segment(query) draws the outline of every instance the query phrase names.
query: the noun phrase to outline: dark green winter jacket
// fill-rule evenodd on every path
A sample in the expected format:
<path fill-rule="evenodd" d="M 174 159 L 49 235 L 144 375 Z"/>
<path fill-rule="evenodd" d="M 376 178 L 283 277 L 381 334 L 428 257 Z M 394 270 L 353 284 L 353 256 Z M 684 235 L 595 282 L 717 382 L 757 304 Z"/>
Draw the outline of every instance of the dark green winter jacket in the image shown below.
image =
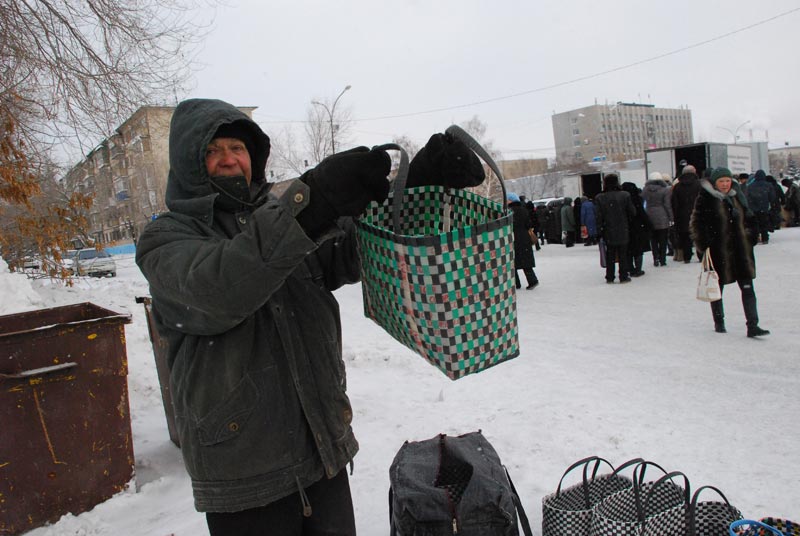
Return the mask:
<path fill-rule="evenodd" d="M 306 235 L 294 216 L 308 204 L 309 188 L 299 180 L 282 183 L 287 192 L 278 199 L 263 181 L 270 140 L 245 114 L 222 101 L 194 99 L 177 105 L 170 130 L 170 170 L 165 200 L 170 211 L 149 224 L 137 243 L 136 261 L 149 283 L 158 330 L 169 342 L 170 385 L 184 462 L 192 480 L 196 508 L 200 511 L 229 512 L 265 505 L 340 472 L 359 450 L 351 428 L 352 413 L 346 390 L 338 305 L 331 291 L 360 277 L 352 223 L 343 231 L 338 228 L 315 242 Z M 250 146 L 254 182 L 248 191 L 244 178 L 210 179 L 205 167 L 205 149 L 219 125 L 236 121 L 243 121 L 255 140 Z"/>

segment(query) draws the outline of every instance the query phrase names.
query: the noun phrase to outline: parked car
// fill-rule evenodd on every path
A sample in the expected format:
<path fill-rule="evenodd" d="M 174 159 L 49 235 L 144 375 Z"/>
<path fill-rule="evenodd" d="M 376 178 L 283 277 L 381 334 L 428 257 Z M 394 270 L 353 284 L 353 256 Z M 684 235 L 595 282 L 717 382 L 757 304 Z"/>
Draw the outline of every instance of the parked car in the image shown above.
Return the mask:
<path fill-rule="evenodd" d="M 41 269 L 42 263 L 40 258 L 35 256 L 27 256 L 22 259 L 22 267 L 24 271 L 37 271 Z"/>
<path fill-rule="evenodd" d="M 70 249 L 61 255 L 61 266 L 69 272 L 70 274 L 75 275 L 75 258 L 77 254 L 80 250 Z"/>
<path fill-rule="evenodd" d="M 73 259 L 73 263 L 72 270 L 74 274 L 82 276 L 86 275 L 98 277 L 106 276 L 111 277 L 116 277 L 116 263 L 109 253 L 104 250 L 99 250 L 92 248 L 78 250 Z"/>

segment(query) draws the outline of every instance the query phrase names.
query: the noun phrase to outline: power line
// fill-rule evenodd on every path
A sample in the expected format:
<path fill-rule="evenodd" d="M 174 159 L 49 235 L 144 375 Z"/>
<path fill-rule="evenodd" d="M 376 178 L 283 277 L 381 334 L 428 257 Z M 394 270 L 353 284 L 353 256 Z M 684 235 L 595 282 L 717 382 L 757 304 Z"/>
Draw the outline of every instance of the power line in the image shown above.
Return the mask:
<path fill-rule="evenodd" d="M 610 69 L 545 86 L 503 96 L 457 105 L 401 114 L 352 119 L 346 120 L 350 122 L 372 121 L 403 118 L 455 110 L 501 101 L 545 91 L 603 76 L 655 61 L 709 44 L 768 23 L 796 12 L 800 11 L 800 7 L 798 7 L 723 34 L 661 54 Z M 269 121 L 279 123 L 304 123 L 308 121 Z"/>
<path fill-rule="evenodd" d="M 544 91 L 587 80 L 613 73 L 651 62 L 712 43 L 770 22 L 798 11 L 800 8 L 795 8 L 763 20 L 717 36 L 668 52 L 611 69 L 538 88 L 512 94 L 459 105 L 403 114 L 357 119 L 361 121 L 392 119 L 428 114 L 465 108 L 509 99 Z"/>

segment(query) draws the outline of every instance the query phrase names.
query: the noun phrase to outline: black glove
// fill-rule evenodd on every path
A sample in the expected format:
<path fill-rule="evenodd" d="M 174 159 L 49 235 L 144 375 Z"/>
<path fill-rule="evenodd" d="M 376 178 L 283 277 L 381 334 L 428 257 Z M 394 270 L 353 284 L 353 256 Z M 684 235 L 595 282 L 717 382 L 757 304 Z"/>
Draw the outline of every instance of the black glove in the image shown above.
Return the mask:
<path fill-rule="evenodd" d="M 448 133 L 443 134 L 438 133 L 433 135 L 425 146 L 415 156 L 410 163 L 406 187 L 412 187 L 430 185 L 440 185 L 455 188 L 460 188 L 476 186 L 482 183 L 485 178 L 485 173 L 480 161 L 476 155 L 465 144 Z"/>
<path fill-rule="evenodd" d="M 316 236 L 338 218 L 344 216 L 356 217 L 360 215 L 371 201 L 383 202 L 387 197 L 390 187 L 387 177 L 390 171 L 391 159 L 384 150 L 371 150 L 366 147 L 359 147 L 327 157 L 314 168 L 303 174 L 300 179 L 310 187 L 310 202 L 297 216 L 297 220 L 310 236 Z"/>

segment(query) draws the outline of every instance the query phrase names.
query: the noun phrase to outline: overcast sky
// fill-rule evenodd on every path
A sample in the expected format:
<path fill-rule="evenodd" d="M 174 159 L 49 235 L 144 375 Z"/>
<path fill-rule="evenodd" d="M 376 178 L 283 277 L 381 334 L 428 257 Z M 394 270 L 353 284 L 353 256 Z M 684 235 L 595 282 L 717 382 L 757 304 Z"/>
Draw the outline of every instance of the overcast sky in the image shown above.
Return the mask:
<path fill-rule="evenodd" d="M 403 134 L 422 145 L 431 134 L 476 116 L 487 125 L 486 137 L 507 158 L 555 156 L 550 115 L 596 103 L 636 102 L 665 107 L 688 107 L 692 112 L 695 141 L 730 142 L 737 127 L 741 141 L 769 141 L 771 147 L 800 144 L 800 30 L 800 3 L 796 0 L 663 1 L 529 0 L 525 1 L 429 0 L 223 0 L 198 57 L 202 61 L 191 96 L 219 98 L 241 106 L 258 106 L 254 117 L 268 134 L 276 134 L 288 124 L 304 120 L 311 100 L 333 100 L 347 85 L 351 86 L 337 104 L 352 111 L 351 144 L 375 145 Z"/>

